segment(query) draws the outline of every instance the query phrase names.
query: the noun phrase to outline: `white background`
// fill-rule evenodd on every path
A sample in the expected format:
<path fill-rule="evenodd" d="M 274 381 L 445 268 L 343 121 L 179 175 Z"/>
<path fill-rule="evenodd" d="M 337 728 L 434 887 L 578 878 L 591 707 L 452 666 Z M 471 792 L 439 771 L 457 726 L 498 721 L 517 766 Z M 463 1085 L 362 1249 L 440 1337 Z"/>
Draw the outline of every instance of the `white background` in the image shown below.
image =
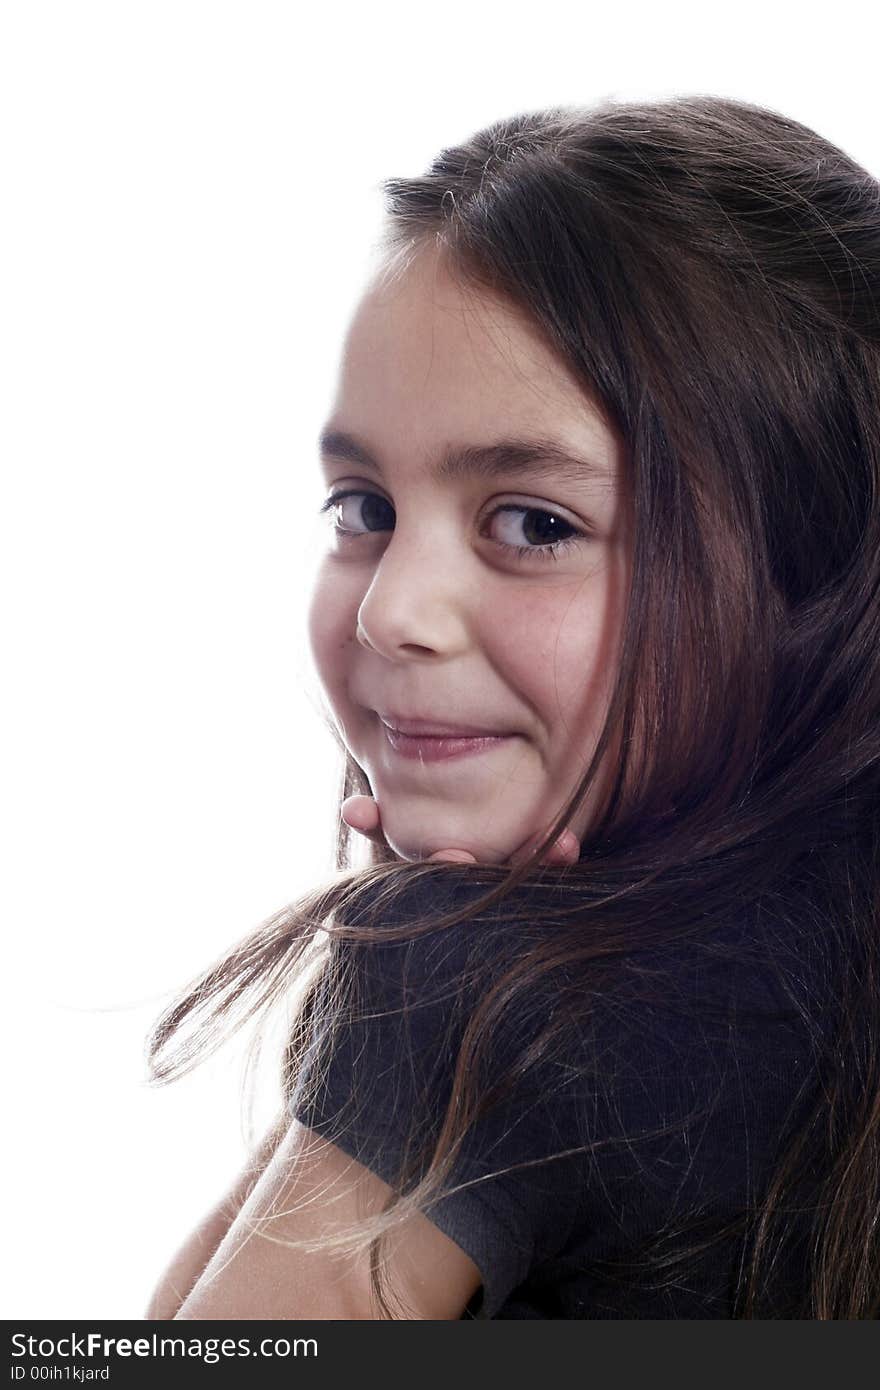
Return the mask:
<path fill-rule="evenodd" d="M 741 4 L 722 13 L 704 5 L 473 4 L 341 5 L 180 0 L 7 2 L 0 9 L 0 577 L 2 581 L 2 891 L 5 1099 L 3 1318 L 139 1318 L 172 1251 L 236 1176 L 244 1157 L 239 1040 L 169 1089 L 147 1086 L 142 1050 L 149 1026 L 182 985 L 272 912 L 331 873 L 338 755 L 318 716 L 303 628 L 320 488 L 313 443 L 331 403 L 337 352 L 379 228 L 381 178 L 420 173 L 435 153 L 498 117 L 544 105 L 704 92 L 763 103 L 809 124 L 880 174 L 876 53 L 857 18 L 863 7 Z"/>

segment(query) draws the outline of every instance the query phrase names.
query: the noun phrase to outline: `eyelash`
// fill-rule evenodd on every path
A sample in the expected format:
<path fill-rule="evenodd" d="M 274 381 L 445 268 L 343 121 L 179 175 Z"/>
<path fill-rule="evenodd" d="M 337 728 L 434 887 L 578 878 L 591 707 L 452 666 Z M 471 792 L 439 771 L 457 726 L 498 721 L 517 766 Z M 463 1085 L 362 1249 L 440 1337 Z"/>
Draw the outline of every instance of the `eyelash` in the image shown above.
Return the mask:
<path fill-rule="evenodd" d="M 525 559 L 558 560 L 563 551 L 587 538 L 586 533 L 577 531 L 570 523 L 561 518 L 565 526 L 571 527 L 575 534 L 543 545 L 531 546 L 516 546 L 503 542 L 494 542 L 505 550 L 514 552 L 518 558 Z M 349 489 L 334 493 L 326 499 L 319 509 L 319 516 L 327 513 L 336 505 L 348 497 L 380 496 L 365 489 Z M 493 516 L 500 512 L 535 512 L 543 515 L 556 516 L 557 514 L 548 509 L 522 504 L 506 504 L 496 508 L 490 515 Z M 354 532 L 335 526 L 333 531 L 340 536 L 351 536 L 377 534 L 380 532 Z"/>

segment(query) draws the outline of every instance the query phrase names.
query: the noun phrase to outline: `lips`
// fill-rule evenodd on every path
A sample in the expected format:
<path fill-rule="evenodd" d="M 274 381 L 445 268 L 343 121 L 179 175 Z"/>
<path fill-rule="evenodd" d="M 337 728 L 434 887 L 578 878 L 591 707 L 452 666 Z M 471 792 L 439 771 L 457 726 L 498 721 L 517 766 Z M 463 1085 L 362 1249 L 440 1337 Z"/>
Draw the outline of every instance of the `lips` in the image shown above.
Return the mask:
<path fill-rule="evenodd" d="M 510 736 L 500 735 L 479 736 L 409 735 L 391 727 L 383 722 L 384 736 L 392 750 L 403 758 L 418 763 L 421 768 L 426 764 L 436 764 L 486 753 L 510 742 Z"/>
<path fill-rule="evenodd" d="M 428 738 L 480 738 L 505 737 L 508 731 L 488 728 L 472 724 L 453 724 L 427 719 L 406 718 L 402 715 L 387 713 L 379 713 L 380 720 L 390 729 L 404 735 Z"/>

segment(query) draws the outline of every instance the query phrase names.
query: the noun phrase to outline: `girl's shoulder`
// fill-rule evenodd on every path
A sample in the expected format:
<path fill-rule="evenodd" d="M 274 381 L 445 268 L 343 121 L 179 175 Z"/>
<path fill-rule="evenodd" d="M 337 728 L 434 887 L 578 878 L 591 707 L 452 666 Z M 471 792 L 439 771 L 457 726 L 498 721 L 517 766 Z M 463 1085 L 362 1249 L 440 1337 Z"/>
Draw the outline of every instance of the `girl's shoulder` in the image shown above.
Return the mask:
<path fill-rule="evenodd" d="M 678 935 L 660 939 L 650 933 L 596 955 L 589 912 L 578 917 L 578 886 L 522 885 L 504 902 L 468 913 L 485 893 L 485 883 L 469 871 L 444 865 L 435 875 L 420 877 L 377 911 L 372 924 L 389 929 L 373 942 L 346 943 L 356 962 L 354 1002 L 372 1022 L 371 1047 L 389 1059 L 403 1049 L 450 1065 L 468 1025 L 488 1000 L 493 1042 L 487 1053 L 502 1064 L 512 1055 L 529 1051 L 531 1088 L 558 1091 L 564 1077 L 574 1080 L 581 1098 L 598 1082 L 622 1105 L 634 1085 L 640 1110 L 654 1098 L 668 1105 L 671 1090 L 716 1093 L 734 1072 L 747 1071 L 751 1089 L 770 1088 L 777 1100 L 794 1079 L 820 1064 L 838 1015 L 836 1006 L 848 963 L 842 957 L 843 932 L 816 912 L 799 912 L 775 899 L 734 902 Z M 462 921 L 432 929 L 431 921 L 451 912 L 463 912 Z M 395 930 L 408 922 L 417 932 L 400 940 Z M 553 1024 L 549 1045 L 533 1047 Z"/>

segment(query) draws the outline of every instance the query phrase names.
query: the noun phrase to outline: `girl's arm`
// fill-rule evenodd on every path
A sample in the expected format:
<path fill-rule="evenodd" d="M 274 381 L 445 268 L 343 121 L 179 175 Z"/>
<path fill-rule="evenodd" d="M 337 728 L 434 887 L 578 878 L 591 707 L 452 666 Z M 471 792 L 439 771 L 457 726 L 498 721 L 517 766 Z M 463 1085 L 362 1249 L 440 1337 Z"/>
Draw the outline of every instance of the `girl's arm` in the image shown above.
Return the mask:
<path fill-rule="evenodd" d="M 276 1148 L 284 1134 L 289 1121 L 286 1117 L 275 1123 L 230 1189 L 188 1237 L 170 1263 L 153 1294 L 144 1317 L 148 1320 L 173 1320 L 187 1297 L 197 1282 L 269 1163 Z"/>
<path fill-rule="evenodd" d="M 297 1121 L 288 1119 L 288 1128 L 262 1175 L 174 1316 L 178 1319 L 219 1320 L 375 1319 L 383 1316 L 376 1308 L 371 1295 L 368 1252 L 355 1257 L 335 1251 L 290 1249 L 283 1241 L 327 1236 L 359 1219 L 379 1212 L 391 1189 L 372 1172 Z M 394 1232 L 386 1271 L 407 1305 L 405 1317 L 417 1319 L 459 1319 L 482 1281 L 479 1269 L 463 1250 L 422 1214 L 416 1214 Z"/>

